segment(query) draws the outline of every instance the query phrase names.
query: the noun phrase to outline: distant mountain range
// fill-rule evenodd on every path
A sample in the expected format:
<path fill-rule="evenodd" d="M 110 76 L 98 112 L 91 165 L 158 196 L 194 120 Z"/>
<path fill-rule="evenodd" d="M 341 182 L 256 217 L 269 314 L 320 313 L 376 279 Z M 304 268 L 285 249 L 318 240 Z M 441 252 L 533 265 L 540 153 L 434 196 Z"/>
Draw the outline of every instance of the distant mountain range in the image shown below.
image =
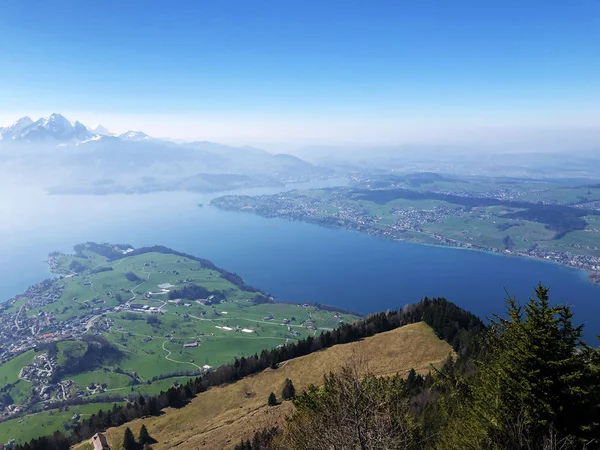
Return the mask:
<path fill-rule="evenodd" d="M 71 121 L 58 113 L 34 121 L 28 117 L 23 117 L 10 126 L 0 129 L 0 170 L 8 166 L 13 173 L 23 173 L 29 181 L 42 183 L 50 192 L 65 194 L 91 194 L 140 193 L 169 190 L 185 190 L 207 192 L 248 187 L 272 186 L 295 181 L 304 181 L 329 175 L 334 171 L 314 165 L 294 156 L 285 154 L 273 154 L 254 147 L 235 147 L 204 141 L 180 144 L 166 140 L 156 139 L 141 131 L 128 131 L 117 136 L 102 125 L 87 127 L 78 121 Z"/>
<path fill-rule="evenodd" d="M 97 140 L 103 137 L 111 137 L 116 136 L 105 127 L 99 124 L 91 127 L 87 127 L 78 121 L 70 121 L 60 114 L 54 113 L 48 117 L 42 118 L 34 122 L 30 117 L 24 117 L 18 120 L 13 124 L 5 128 L 0 127 L 0 144 L 13 143 L 38 143 L 45 142 L 68 143 L 81 143 L 92 139 Z M 152 139 L 148 135 L 140 131 L 128 131 L 118 136 L 119 139 L 130 141 L 142 141 Z"/>
<path fill-rule="evenodd" d="M 91 131 L 78 121 L 72 122 L 68 120 L 63 116 L 59 114 L 53 114 L 48 117 L 40 119 L 34 122 L 28 117 L 23 117 L 9 127 L 3 128 L 0 132 L 0 142 L 8 142 L 6 141 L 32 143 L 53 141 L 64 142 L 83 141 L 91 139 L 95 136 Z"/>

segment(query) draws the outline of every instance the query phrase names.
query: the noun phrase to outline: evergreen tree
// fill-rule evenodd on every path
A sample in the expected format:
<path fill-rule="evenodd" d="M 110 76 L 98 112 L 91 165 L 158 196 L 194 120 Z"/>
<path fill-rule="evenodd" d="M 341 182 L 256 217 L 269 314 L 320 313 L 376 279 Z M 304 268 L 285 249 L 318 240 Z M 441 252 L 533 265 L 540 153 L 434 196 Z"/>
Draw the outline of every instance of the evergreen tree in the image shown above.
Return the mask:
<path fill-rule="evenodd" d="M 294 398 L 295 396 L 295 388 L 291 380 L 286 378 L 283 389 L 282 390 L 282 398 L 285 400 L 290 400 Z"/>
<path fill-rule="evenodd" d="M 127 427 L 124 434 L 123 443 L 123 449 L 126 450 L 137 450 L 137 444 L 135 440 L 135 438 L 130 428 L 128 427 Z"/>
<path fill-rule="evenodd" d="M 271 406 L 275 406 L 277 405 L 277 401 L 276 396 L 273 392 L 271 392 L 268 398 L 268 405 Z"/>
<path fill-rule="evenodd" d="M 522 449 L 553 448 L 543 446 L 548 442 L 560 442 L 567 448 L 600 438 L 600 423 L 598 385 L 599 380 L 593 364 L 595 352 L 582 341 L 582 326 L 573 326 L 571 309 L 567 305 L 553 306 L 549 302 L 548 290 L 540 285 L 535 291 L 535 295 L 522 309 L 513 298 L 508 298 L 507 318 L 496 317 L 483 342 L 485 355 L 478 363 L 476 378 L 472 382 L 454 375 L 453 386 L 454 405 L 447 401 L 447 414 L 451 418 L 444 433 L 443 447 L 448 449 L 481 448 Z"/>
<path fill-rule="evenodd" d="M 147 409 L 149 415 L 154 416 L 158 415 L 160 413 L 160 409 L 158 405 L 157 397 L 151 397 L 149 400 Z"/>
<path fill-rule="evenodd" d="M 138 441 L 141 446 L 145 446 L 156 443 L 157 442 L 154 438 L 150 436 L 145 425 L 146 424 L 143 424 L 140 430 L 139 438 Z"/>

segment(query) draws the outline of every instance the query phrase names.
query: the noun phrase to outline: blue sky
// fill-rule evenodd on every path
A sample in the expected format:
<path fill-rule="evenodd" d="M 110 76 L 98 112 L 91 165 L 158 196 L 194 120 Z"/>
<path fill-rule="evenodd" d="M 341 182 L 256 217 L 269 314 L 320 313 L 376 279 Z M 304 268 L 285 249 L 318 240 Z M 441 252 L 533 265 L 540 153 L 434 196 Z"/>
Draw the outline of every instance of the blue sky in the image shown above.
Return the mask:
<path fill-rule="evenodd" d="M 420 140 L 433 132 L 451 137 L 481 129 L 516 127 L 591 126 L 600 122 L 600 0 L 454 1 L 262 1 L 128 1 L 1 0 L 0 7 L 0 124 L 25 113 L 34 116 L 56 111 L 84 121 L 100 121 L 113 128 L 143 128 L 157 135 L 185 138 L 218 138 L 254 142 L 297 140 L 315 141 L 358 140 Z"/>

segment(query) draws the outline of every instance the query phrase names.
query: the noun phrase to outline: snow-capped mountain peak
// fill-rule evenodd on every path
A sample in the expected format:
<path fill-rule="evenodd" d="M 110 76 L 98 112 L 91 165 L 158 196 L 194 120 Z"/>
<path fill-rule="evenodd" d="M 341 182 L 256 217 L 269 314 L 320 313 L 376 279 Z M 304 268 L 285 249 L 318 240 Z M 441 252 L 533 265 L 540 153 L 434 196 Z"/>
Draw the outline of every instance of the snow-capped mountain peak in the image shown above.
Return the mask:
<path fill-rule="evenodd" d="M 114 136 L 114 134 L 101 124 L 98 124 L 87 128 L 92 132 L 92 133 L 103 136 Z"/>
<path fill-rule="evenodd" d="M 49 116 L 36 121 L 23 128 L 12 136 L 13 141 L 35 142 L 48 141 L 80 141 L 89 139 L 95 136 L 84 125 L 77 121 L 72 122 L 68 120 L 60 114 L 54 113 Z"/>
<path fill-rule="evenodd" d="M 98 125 L 88 128 L 79 121 L 70 121 L 61 114 L 54 113 L 46 117 L 41 118 L 34 122 L 30 117 L 23 117 L 11 125 L 4 128 L 0 127 L 0 143 L 55 143 L 61 146 L 86 143 L 92 141 L 98 141 L 103 137 L 125 141 L 135 142 L 150 141 L 154 139 L 140 131 L 128 131 L 117 137 L 102 125 Z"/>
<path fill-rule="evenodd" d="M 34 123 L 30 117 L 26 116 L 19 119 L 11 125 L 5 128 L 0 129 L 0 140 L 11 140 L 15 138 L 20 132 L 29 126 Z"/>
<path fill-rule="evenodd" d="M 59 129 L 68 127 L 73 125 L 72 123 L 59 113 L 54 113 L 47 117 L 39 119 L 36 123 L 41 124 L 41 126 L 48 128 L 52 128 Z"/>
<path fill-rule="evenodd" d="M 120 140 L 133 141 L 142 141 L 149 140 L 152 138 L 151 137 L 144 133 L 140 131 L 132 131 L 130 130 L 118 136 Z"/>

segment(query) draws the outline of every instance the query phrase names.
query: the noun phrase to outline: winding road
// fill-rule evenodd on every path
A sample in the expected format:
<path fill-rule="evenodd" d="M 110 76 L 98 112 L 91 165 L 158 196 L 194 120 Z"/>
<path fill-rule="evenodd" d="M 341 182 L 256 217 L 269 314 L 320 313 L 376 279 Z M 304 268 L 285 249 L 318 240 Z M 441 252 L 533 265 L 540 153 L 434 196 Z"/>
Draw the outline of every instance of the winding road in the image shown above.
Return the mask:
<path fill-rule="evenodd" d="M 162 349 L 166 352 L 168 353 L 165 357 L 166 360 L 177 363 L 189 364 L 194 366 L 201 370 L 202 370 L 202 367 L 197 365 L 197 364 L 191 362 L 187 362 L 179 361 L 169 358 L 172 353 L 171 351 L 165 348 L 165 345 L 167 341 L 165 340 L 162 345 Z"/>

